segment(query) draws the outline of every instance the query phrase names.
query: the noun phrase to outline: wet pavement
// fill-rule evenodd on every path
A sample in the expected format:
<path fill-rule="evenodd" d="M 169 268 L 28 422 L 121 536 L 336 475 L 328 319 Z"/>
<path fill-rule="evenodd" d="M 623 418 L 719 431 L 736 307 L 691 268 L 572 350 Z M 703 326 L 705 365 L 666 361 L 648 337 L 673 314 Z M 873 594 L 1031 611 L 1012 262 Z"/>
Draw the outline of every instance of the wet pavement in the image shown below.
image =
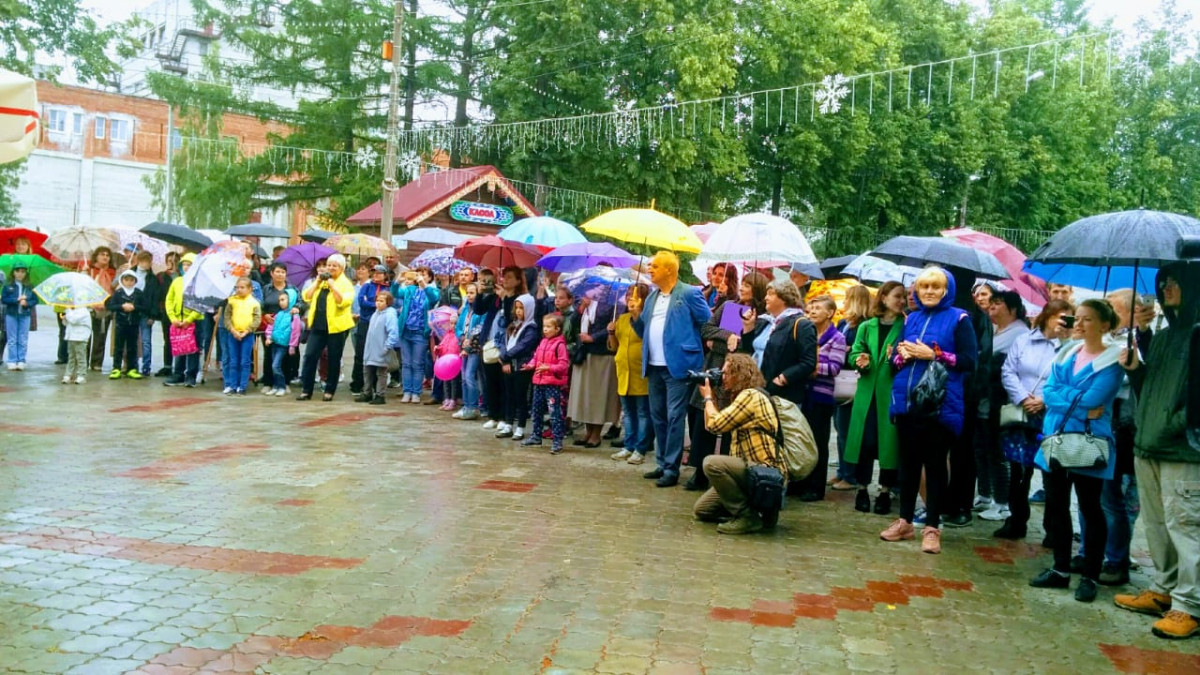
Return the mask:
<path fill-rule="evenodd" d="M 60 385 L 50 331 L 34 333 L 28 371 L 0 373 L 0 669 L 6 672 L 535 673 L 690 673 L 893 672 L 1200 673 L 1200 638 L 1173 644 L 1150 635 L 1150 619 L 1114 608 L 1107 587 L 1093 605 L 1076 603 L 1070 591 L 1029 589 L 1026 581 L 1048 564 L 1035 511 L 1028 543 L 1006 544 L 991 538 L 994 522 L 944 532 L 942 556 L 921 555 L 918 541 L 889 545 L 876 537 L 889 518 L 854 512 L 852 493 L 832 493 L 827 502 L 789 505 L 774 532 L 730 538 L 690 518 L 695 493 L 653 487 L 638 467 L 608 460 L 609 449 L 569 449 L 561 457 L 494 438 L 476 422 L 459 422 L 431 406 L 353 404 L 345 386 L 332 403 L 250 395 L 222 397 L 215 372 L 201 389 L 164 388 L 161 379 L 110 382 L 93 372 L 87 385 Z"/>

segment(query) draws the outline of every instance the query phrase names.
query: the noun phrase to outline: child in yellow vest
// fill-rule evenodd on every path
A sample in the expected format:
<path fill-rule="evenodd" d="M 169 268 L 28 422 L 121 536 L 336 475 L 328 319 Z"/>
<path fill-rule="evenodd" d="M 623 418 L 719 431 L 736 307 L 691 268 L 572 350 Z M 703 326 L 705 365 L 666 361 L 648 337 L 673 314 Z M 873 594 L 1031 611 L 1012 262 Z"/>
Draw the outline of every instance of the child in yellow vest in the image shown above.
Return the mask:
<path fill-rule="evenodd" d="M 229 361 L 232 367 L 222 371 L 225 385 L 224 395 L 245 395 L 251 371 L 254 340 L 254 334 L 261 322 L 261 306 L 252 294 L 252 285 L 249 278 L 244 277 L 237 279 L 234 296 L 230 297 L 224 312 L 225 327 L 230 332 L 227 345 L 230 350 Z"/>

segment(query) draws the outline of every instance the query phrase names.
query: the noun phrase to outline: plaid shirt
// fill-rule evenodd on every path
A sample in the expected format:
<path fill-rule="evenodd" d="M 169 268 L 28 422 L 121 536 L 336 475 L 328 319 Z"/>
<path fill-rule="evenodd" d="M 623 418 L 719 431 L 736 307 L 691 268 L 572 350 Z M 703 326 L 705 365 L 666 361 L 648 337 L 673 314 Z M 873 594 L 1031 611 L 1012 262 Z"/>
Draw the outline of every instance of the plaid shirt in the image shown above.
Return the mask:
<path fill-rule="evenodd" d="M 778 422 L 773 406 L 766 396 L 757 389 L 747 389 L 740 392 L 731 404 L 708 418 L 707 429 L 715 435 L 732 432 L 730 455 L 744 460 L 749 464 L 760 464 L 779 468 L 781 464 L 775 438 Z"/>

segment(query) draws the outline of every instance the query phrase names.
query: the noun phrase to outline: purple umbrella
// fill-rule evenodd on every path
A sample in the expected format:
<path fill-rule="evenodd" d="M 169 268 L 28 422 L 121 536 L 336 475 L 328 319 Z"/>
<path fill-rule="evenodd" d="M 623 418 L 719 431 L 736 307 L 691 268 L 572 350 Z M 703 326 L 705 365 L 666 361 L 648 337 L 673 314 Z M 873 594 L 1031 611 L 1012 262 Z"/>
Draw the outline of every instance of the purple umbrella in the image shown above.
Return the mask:
<path fill-rule="evenodd" d="M 567 272 L 580 270 L 601 265 L 608 265 L 618 268 L 627 268 L 639 263 L 639 258 L 609 243 L 584 242 L 568 244 L 558 247 L 537 261 L 536 265 L 552 272 Z"/>
<path fill-rule="evenodd" d="M 428 249 L 410 262 L 410 268 L 427 267 L 436 275 L 452 275 L 464 268 L 469 268 L 475 271 L 479 271 L 477 266 L 454 257 L 454 248 Z"/>
<path fill-rule="evenodd" d="M 286 265 L 288 283 L 299 288 L 311 277 L 317 265 L 317 261 L 338 253 L 335 249 L 319 244 L 310 242 L 306 242 L 288 248 L 281 252 L 275 261 Z"/>

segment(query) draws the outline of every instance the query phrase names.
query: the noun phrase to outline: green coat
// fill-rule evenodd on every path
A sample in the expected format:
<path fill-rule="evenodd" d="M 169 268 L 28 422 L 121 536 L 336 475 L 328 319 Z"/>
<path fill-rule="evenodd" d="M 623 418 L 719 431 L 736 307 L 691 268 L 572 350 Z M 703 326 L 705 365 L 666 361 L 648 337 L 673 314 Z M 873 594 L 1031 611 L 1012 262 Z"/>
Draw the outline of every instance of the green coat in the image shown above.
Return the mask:
<path fill-rule="evenodd" d="M 898 433 L 890 418 L 890 405 L 894 374 L 888 359 L 895 344 L 903 336 L 904 324 L 903 318 L 894 323 L 883 344 L 879 344 L 877 327 L 880 319 L 876 318 L 865 322 L 858 327 L 855 341 L 848 357 L 848 362 L 852 367 L 859 354 L 867 354 L 870 358 L 870 363 L 866 369 L 858 369 L 860 378 L 853 402 L 850 427 L 846 445 L 845 462 L 858 463 L 868 413 L 873 399 L 876 407 L 878 435 L 878 455 L 880 467 L 884 469 L 898 469 Z"/>

